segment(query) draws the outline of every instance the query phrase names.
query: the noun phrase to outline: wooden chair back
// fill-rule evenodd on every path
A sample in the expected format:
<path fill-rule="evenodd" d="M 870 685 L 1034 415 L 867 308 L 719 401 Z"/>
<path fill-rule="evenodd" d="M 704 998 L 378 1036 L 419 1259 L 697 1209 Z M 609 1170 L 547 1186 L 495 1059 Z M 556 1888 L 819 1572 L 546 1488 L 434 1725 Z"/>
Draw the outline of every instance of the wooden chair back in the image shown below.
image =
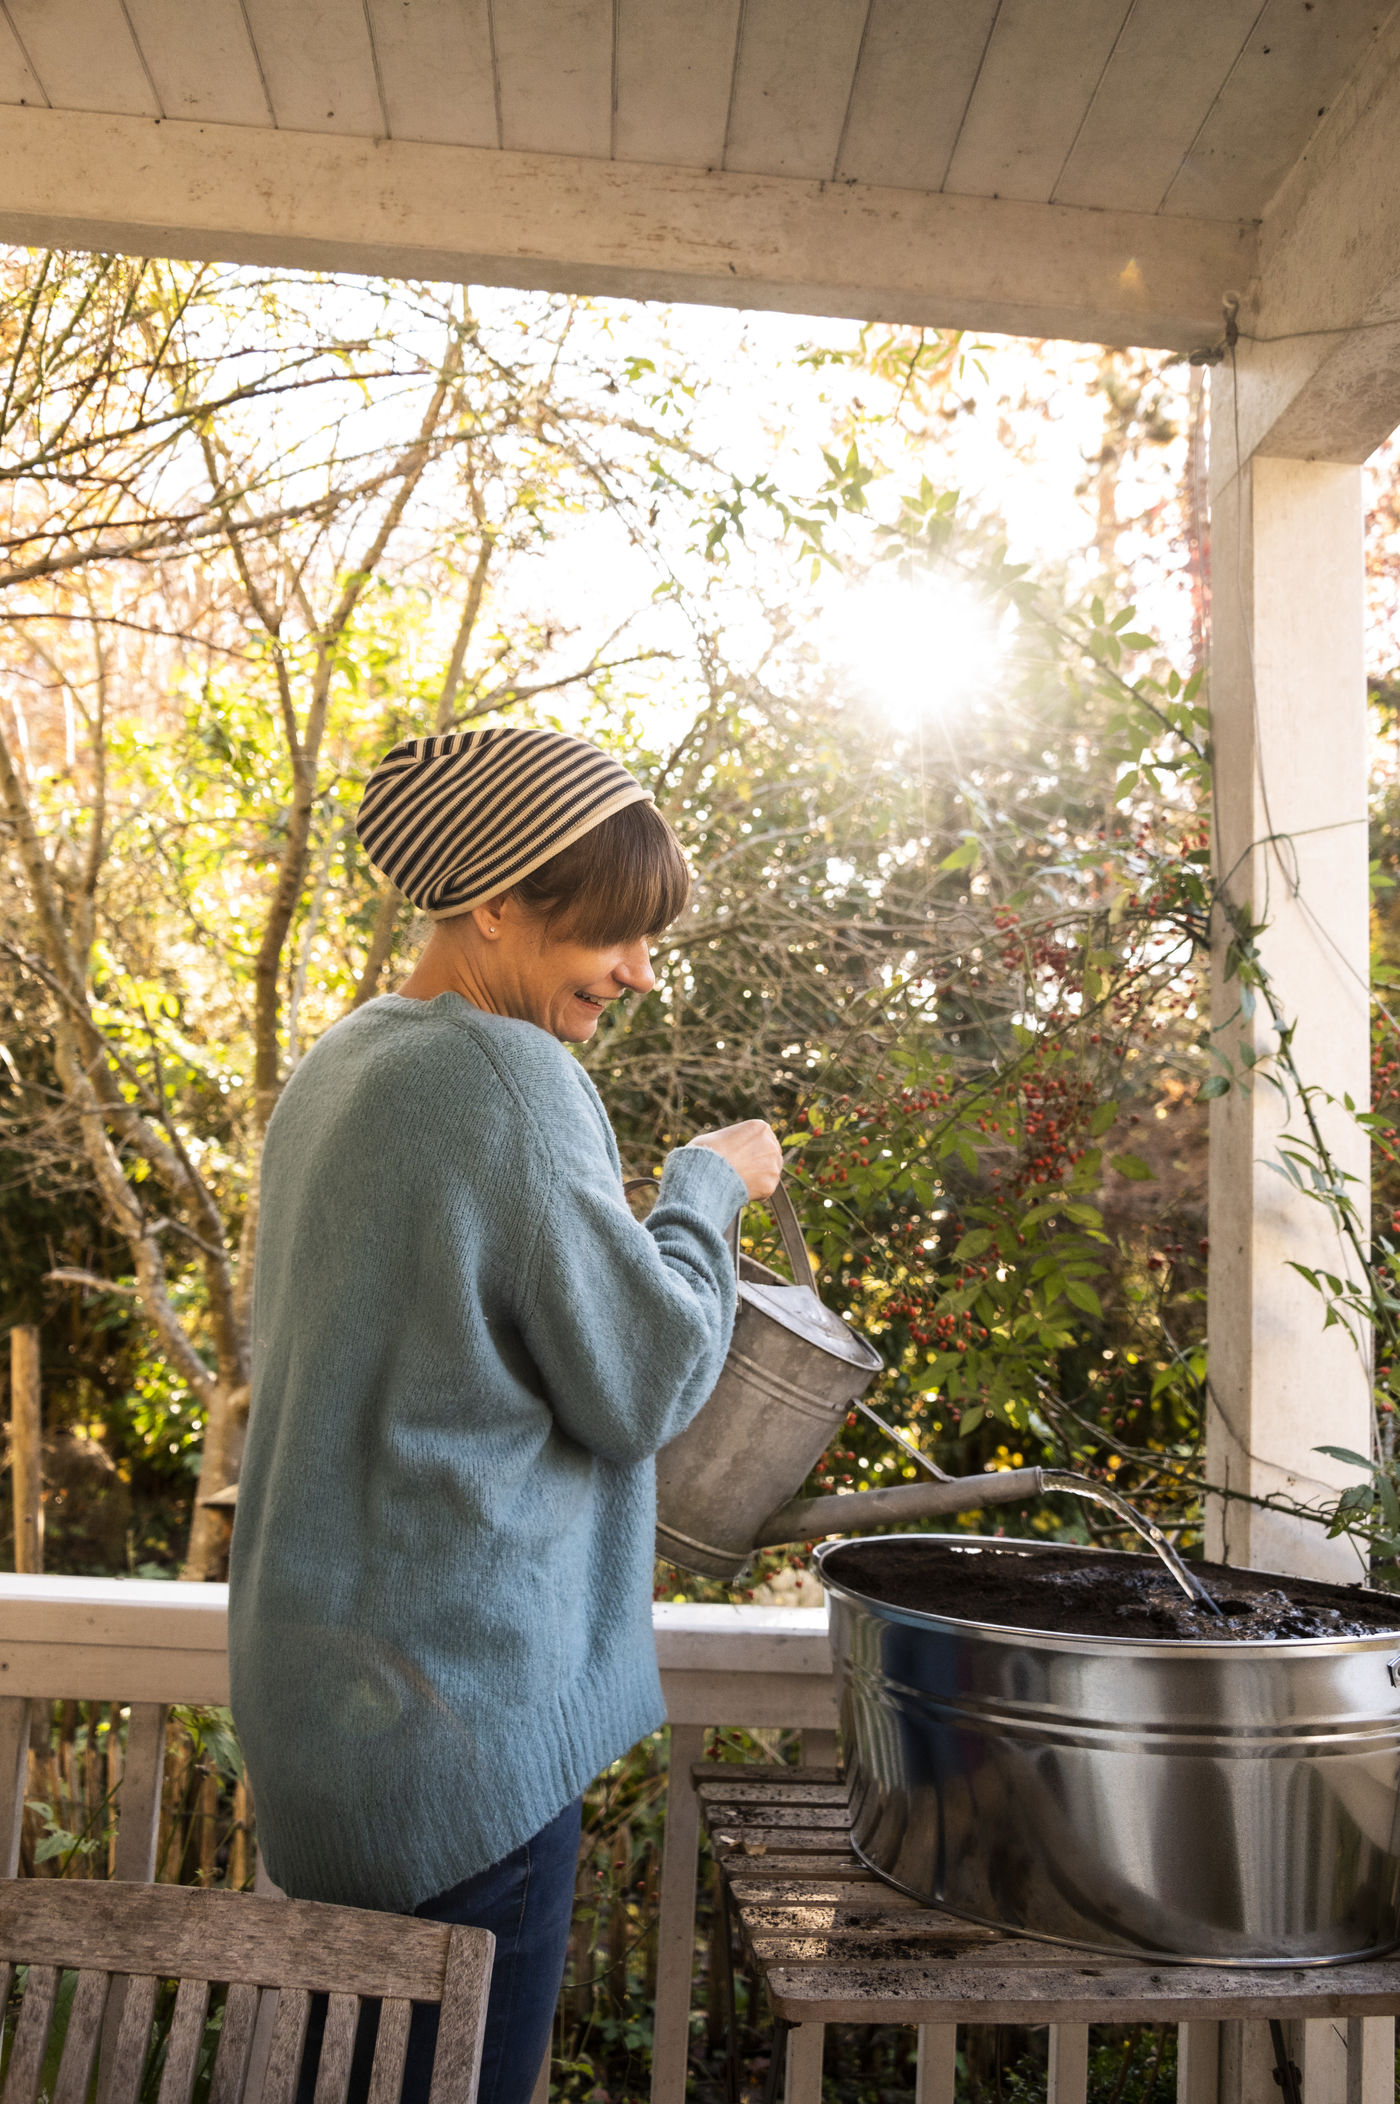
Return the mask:
<path fill-rule="evenodd" d="M 0 1880 L 0 2012 L 8 2007 L 17 1965 L 27 1967 L 1 2104 L 38 2104 L 41 2078 L 57 2047 L 54 2022 L 63 1972 L 76 1971 L 50 2104 L 86 2104 L 100 2046 L 98 2104 L 139 2104 L 153 2047 L 153 2021 L 161 1982 L 178 1982 L 160 2079 L 157 2104 L 190 2104 L 205 2038 L 213 1986 L 227 1986 L 208 2104 L 295 2104 L 312 1994 L 329 1996 L 314 2104 L 345 2104 L 362 1997 L 381 2001 L 368 2104 L 398 2104 L 413 2003 L 436 2003 L 441 2009 L 429 2104 L 472 2104 L 477 2088 L 494 1938 L 486 1931 L 330 1905 L 222 1891 L 104 1881 Z"/>

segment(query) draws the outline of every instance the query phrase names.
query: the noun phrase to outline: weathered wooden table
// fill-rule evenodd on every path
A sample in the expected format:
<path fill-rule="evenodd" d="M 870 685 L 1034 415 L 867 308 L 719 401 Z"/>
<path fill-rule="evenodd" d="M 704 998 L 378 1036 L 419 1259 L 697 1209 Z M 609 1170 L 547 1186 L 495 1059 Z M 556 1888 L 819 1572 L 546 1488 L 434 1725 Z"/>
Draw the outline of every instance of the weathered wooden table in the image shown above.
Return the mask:
<path fill-rule="evenodd" d="M 1233 2094 L 1275 2098 L 1270 2022 L 1285 2022 L 1289 2057 L 1301 2066 L 1303 2104 L 1394 2104 L 1394 2017 L 1400 2009 L 1400 1958 L 1320 1968 L 1223 1969 L 1102 1956 L 1004 1935 L 926 1907 L 873 1877 L 851 1850 L 845 1786 L 831 1770 L 704 1764 L 694 1770 L 703 1819 L 745 1946 L 786 2035 L 786 2104 L 819 2104 L 825 2024 L 907 2024 L 919 2027 L 917 2104 L 952 2104 L 959 2023 L 1050 2025 L 1050 2104 L 1083 2104 L 1090 2024 L 1179 2024 L 1178 2095 L 1183 2104 L 1215 2104 L 1223 2066 Z"/>

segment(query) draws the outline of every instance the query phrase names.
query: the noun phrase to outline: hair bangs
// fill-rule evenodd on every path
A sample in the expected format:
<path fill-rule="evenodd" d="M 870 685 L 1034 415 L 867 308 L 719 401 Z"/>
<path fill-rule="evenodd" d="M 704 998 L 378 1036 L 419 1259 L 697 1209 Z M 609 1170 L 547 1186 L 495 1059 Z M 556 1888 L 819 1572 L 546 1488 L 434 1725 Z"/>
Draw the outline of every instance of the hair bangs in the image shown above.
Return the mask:
<path fill-rule="evenodd" d="M 618 811 L 513 887 L 521 902 L 544 915 L 547 926 L 588 947 L 605 948 L 658 935 L 684 912 L 691 893 L 691 875 L 680 844 L 669 824 L 650 803 L 637 801 Z"/>

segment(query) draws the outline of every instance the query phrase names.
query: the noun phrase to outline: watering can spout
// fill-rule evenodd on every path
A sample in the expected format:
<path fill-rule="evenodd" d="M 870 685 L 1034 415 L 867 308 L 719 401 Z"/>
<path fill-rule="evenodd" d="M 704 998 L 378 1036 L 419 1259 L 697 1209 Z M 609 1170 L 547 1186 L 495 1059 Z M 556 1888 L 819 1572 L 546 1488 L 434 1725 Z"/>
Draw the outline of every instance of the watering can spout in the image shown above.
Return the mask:
<path fill-rule="evenodd" d="M 781 1507 L 760 1525 L 754 1546 L 761 1548 L 790 1544 L 871 1526 L 896 1526 L 1005 1503 L 1023 1503 L 1043 1493 L 1043 1472 L 1037 1466 L 984 1473 L 969 1477 L 904 1484 L 860 1492 L 795 1500 Z"/>

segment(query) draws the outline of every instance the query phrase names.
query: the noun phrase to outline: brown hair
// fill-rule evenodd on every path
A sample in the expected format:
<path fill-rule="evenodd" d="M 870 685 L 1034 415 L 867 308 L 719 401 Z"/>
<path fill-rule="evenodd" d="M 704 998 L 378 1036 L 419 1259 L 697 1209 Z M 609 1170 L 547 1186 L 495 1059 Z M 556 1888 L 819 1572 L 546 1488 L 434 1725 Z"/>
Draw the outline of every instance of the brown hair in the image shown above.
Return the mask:
<path fill-rule="evenodd" d="M 604 948 L 660 933 L 684 911 L 691 892 L 691 875 L 680 844 L 668 823 L 650 803 L 637 801 L 618 811 L 512 887 L 515 896 L 529 909 L 542 915 L 548 928 L 590 947 Z"/>

